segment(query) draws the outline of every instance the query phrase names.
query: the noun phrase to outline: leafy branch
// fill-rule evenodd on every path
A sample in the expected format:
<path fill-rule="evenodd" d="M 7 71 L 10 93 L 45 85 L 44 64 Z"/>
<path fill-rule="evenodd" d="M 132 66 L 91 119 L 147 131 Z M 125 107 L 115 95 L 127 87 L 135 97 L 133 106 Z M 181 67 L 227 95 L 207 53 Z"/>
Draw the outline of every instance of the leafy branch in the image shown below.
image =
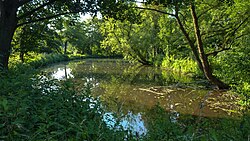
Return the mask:
<path fill-rule="evenodd" d="M 46 6 L 51 4 L 55 2 L 57 0 L 52 0 L 48 2 L 43 4 L 32 10 L 28 12 L 23 14 L 24 15 L 19 16 L 18 19 L 19 20 L 32 15 L 34 13 L 38 11 Z M 31 0 L 27 0 L 27 2 L 29 1 Z"/>
<path fill-rule="evenodd" d="M 32 20 L 18 24 L 17 27 L 18 27 L 28 24 L 41 21 L 46 20 L 52 19 L 63 15 L 74 14 L 79 13 L 77 12 L 64 12 L 66 13 L 61 13 L 54 15 L 46 17 L 33 20 Z"/>

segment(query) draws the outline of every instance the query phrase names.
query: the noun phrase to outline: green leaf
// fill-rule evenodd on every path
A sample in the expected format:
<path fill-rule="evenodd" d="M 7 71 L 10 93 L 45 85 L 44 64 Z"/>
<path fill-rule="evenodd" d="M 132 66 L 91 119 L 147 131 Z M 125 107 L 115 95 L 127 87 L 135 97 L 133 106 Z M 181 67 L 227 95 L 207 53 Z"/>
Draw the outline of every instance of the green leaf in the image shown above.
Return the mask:
<path fill-rule="evenodd" d="M 4 98 L 0 103 L 2 106 L 4 111 L 7 111 L 9 109 L 8 104 L 8 103 L 7 99 Z"/>

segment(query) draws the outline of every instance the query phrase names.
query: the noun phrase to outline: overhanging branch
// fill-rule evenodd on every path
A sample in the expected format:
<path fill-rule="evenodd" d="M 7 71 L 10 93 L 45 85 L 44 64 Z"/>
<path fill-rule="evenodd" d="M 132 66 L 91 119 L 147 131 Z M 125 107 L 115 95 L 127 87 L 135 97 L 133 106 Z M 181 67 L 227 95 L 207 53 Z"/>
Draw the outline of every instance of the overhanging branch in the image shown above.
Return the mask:
<path fill-rule="evenodd" d="M 173 14 L 160 10 L 151 8 L 143 7 L 132 7 L 135 8 L 144 10 L 148 10 L 158 12 L 160 13 L 169 15 L 174 17 L 177 15 Z"/>
<path fill-rule="evenodd" d="M 236 39 L 238 39 L 244 36 L 249 35 L 248 32 L 247 34 L 243 34 L 236 37 Z"/>
<path fill-rule="evenodd" d="M 234 35 L 242 25 L 248 21 L 249 17 L 246 18 L 235 28 L 231 34 L 232 35 Z"/>
<path fill-rule="evenodd" d="M 16 26 L 18 27 L 28 24 L 41 21 L 46 20 L 52 19 L 63 15 L 74 14 L 79 13 L 77 12 L 64 12 L 66 13 L 61 13 L 54 15 L 46 17 L 33 20 L 21 23 Z"/>
<path fill-rule="evenodd" d="M 33 0 L 19 0 L 19 7 L 24 5 L 32 1 Z"/>
<path fill-rule="evenodd" d="M 217 4 L 213 5 L 213 4 L 206 3 L 204 2 L 203 4 L 210 6 L 209 8 L 205 9 L 204 10 L 202 13 L 197 16 L 199 18 L 210 11 L 210 10 L 215 9 L 216 9 L 220 6 Z"/>
<path fill-rule="evenodd" d="M 26 17 L 30 16 L 36 12 L 37 11 L 41 9 L 50 4 L 54 3 L 56 0 L 51 0 L 48 2 L 43 4 L 32 10 L 28 12 L 23 14 L 24 15 L 19 16 L 18 19 L 19 20 Z M 26 4 L 28 1 L 32 1 L 30 0 L 24 0 L 27 1 Z"/>
<path fill-rule="evenodd" d="M 228 50 L 232 49 L 230 48 L 225 48 L 212 52 L 206 54 L 207 57 L 211 55 L 216 56 L 218 53 Z"/>

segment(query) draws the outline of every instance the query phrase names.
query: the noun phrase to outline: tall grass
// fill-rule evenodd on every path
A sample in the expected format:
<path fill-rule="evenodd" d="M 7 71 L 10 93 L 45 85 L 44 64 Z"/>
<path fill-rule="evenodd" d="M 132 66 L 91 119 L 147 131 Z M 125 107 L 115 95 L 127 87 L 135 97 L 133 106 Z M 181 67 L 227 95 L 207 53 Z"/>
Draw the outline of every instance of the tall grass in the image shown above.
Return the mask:
<path fill-rule="evenodd" d="M 169 68 L 175 71 L 180 72 L 185 74 L 190 73 L 196 73 L 198 72 L 198 68 L 196 62 L 193 60 L 189 58 L 176 58 L 173 56 L 167 56 L 163 59 L 162 63 L 162 67 L 167 68 Z"/>
<path fill-rule="evenodd" d="M 0 82 L 2 90 L 0 93 L 0 140 L 124 140 L 127 132 L 111 130 L 102 119 L 103 117 L 103 110 L 101 109 L 99 100 L 91 97 L 87 86 L 83 91 L 76 91 L 74 88 L 74 83 L 71 81 L 60 82 L 53 80 L 48 81 L 47 76 L 40 76 L 28 78 L 24 76 L 19 76 L 15 78 L 7 78 L 3 81 Z"/>
<path fill-rule="evenodd" d="M 90 92 L 89 87 L 84 88 L 80 91 L 75 89 L 75 85 L 74 82 L 69 80 L 65 81 L 50 80 L 49 77 L 39 73 L 36 68 L 42 67 L 51 63 L 68 60 L 68 57 L 60 54 L 40 54 L 28 60 L 26 63 L 22 64 L 18 61 L 13 61 L 9 71 L 0 75 L 0 140 L 123 140 L 128 137 L 128 133 L 124 130 L 117 130 L 109 128 L 103 120 L 103 111 L 100 105 L 100 101 L 90 96 Z"/>
<path fill-rule="evenodd" d="M 148 125 L 148 133 L 144 140 L 153 141 L 151 140 L 164 141 L 171 141 L 169 140 L 176 141 L 225 141 L 245 141 L 249 140 L 250 136 L 250 115 L 246 114 L 241 117 L 237 119 L 229 118 L 211 118 L 203 117 L 188 115 L 181 115 L 175 112 L 170 113 L 166 112 L 161 106 L 156 106 L 151 109 L 147 111 L 146 118 Z"/>
<path fill-rule="evenodd" d="M 30 53 L 28 57 L 26 57 L 25 61 L 23 64 L 20 60 L 18 56 L 18 55 L 15 54 L 11 56 L 9 62 L 9 66 L 10 70 L 14 70 L 18 71 L 18 69 L 23 70 L 20 68 L 34 68 L 34 69 L 48 65 L 54 63 L 58 62 L 67 61 L 71 59 L 71 58 L 66 55 L 60 54 L 53 54 L 55 53 L 49 54 L 44 54 L 46 53 L 40 54 L 34 53 Z"/>
<path fill-rule="evenodd" d="M 27 61 L 27 63 L 14 66 L 11 67 L 9 72 L 4 75 L 0 75 L 0 140 L 73 140 L 85 140 L 90 141 L 95 140 L 106 141 L 143 140 L 198 140 L 247 140 L 250 136 L 250 117 L 247 113 L 241 117 L 241 120 L 222 119 L 216 118 L 211 120 L 203 117 L 189 117 L 181 116 L 177 117 L 172 113 L 168 113 L 160 107 L 155 107 L 146 112 L 144 119 L 147 123 L 148 134 L 141 138 L 131 135 L 125 130 L 117 130 L 110 128 L 103 120 L 104 111 L 100 103 L 99 99 L 90 96 L 90 88 L 87 86 L 80 91 L 75 88 L 76 82 L 70 80 L 62 81 L 50 80 L 48 76 L 37 73 L 34 68 L 36 68 L 65 59 L 62 55 L 48 55 L 44 54 L 36 57 L 32 60 Z M 177 71 L 186 72 L 195 72 L 192 61 L 175 60 L 173 57 L 165 61 L 166 67 L 170 66 Z M 249 84 L 244 85 L 246 91 L 249 90 Z M 182 63 L 183 66 L 179 66 L 178 62 Z M 172 120 L 174 116 L 177 120 Z M 186 67 L 183 65 L 189 65 Z"/>
<path fill-rule="evenodd" d="M 34 58 L 33 59 L 29 59 L 27 62 L 27 64 L 31 65 L 31 66 L 36 68 L 48 65 L 49 64 L 55 63 L 57 62 L 68 61 L 69 59 L 70 58 L 66 55 L 60 54 L 40 54 L 38 55 Z"/>

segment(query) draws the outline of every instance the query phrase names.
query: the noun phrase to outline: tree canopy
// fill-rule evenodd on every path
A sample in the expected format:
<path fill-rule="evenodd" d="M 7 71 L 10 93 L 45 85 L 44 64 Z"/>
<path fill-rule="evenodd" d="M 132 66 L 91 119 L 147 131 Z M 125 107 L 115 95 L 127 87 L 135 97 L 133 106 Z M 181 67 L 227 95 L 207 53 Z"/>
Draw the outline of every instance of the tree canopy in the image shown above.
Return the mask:
<path fill-rule="evenodd" d="M 4 1 L 0 1 L 0 69 L 8 69 L 8 64 L 9 56 L 11 52 L 11 42 L 13 38 L 14 33 L 17 28 L 24 25 L 32 23 L 46 20 L 59 18 L 61 16 L 70 16 L 70 14 L 75 14 L 80 13 L 84 14 L 89 12 L 92 13 L 96 13 L 98 8 L 97 1 L 93 0 L 84 1 L 78 0 L 22 0 L 8 0 Z"/>
<path fill-rule="evenodd" d="M 228 85 L 221 81 L 221 77 L 217 72 L 223 64 L 218 65 L 214 65 L 215 60 L 219 60 L 227 52 L 241 50 L 241 47 L 248 45 L 246 44 L 249 33 L 249 28 L 248 24 L 250 7 L 249 0 L 240 1 L 238 0 L 210 0 L 206 1 L 198 0 L 148 0 L 140 1 L 140 4 L 133 0 L 110 0 L 106 1 L 100 0 L 89 0 L 85 1 L 77 0 L 72 1 L 66 0 L 9 0 L 0 2 L 0 69 L 7 69 L 9 57 L 13 49 L 11 45 L 14 33 L 19 34 L 19 43 L 31 42 L 35 46 L 43 46 L 41 41 L 46 40 L 43 44 L 50 46 L 54 46 L 55 51 L 62 44 L 53 39 L 52 35 L 55 37 L 62 36 L 59 42 L 65 41 L 65 48 L 68 40 L 83 52 L 91 53 L 90 46 L 100 46 L 100 41 L 105 38 L 102 42 L 102 46 L 128 58 L 137 60 L 144 64 L 161 64 L 156 62 L 161 62 L 167 56 L 170 58 L 174 56 L 179 57 L 190 57 L 191 52 L 193 59 L 197 62 L 197 66 L 208 80 L 219 88 L 228 88 Z M 64 26 L 52 23 L 63 23 L 58 21 L 63 18 L 69 18 L 78 14 L 92 13 L 95 16 L 98 11 L 102 14 L 103 21 L 101 28 L 103 35 L 101 35 L 99 30 L 91 31 L 100 27 L 97 23 L 95 27 L 89 26 L 89 30 L 80 24 L 70 27 L 64 35 L 56 31 Z M 35 50 L 31 45 L 23 46 L 16 47 L 22 52 L 20 56 L 28 50 Z M 33 35 L 40 33 L 38 29 L 42 29 L 45 36 L 35 37 L 33 41 L 30 40 Z M 98 42 L 92 42 L 91 39 L 96 39 Z M 46 38 L 46 34 L 52 36 Z M 77 31 L 78 27 L 81 31 Z M 55 28 L 50 26 L 55 25 Z"/>
<path fill-rule="evenodd" d="M 141 6 L 133 5 L 127 1 L 120 4 L 122 7 L 125 3 L 130 9 L 134 9 L 147 10 L 157 12 L 168 16 L 169 19 L 174 19 L 175 21 L 174 26 L 178 26 L 178 29 L 173 30 L 179 30 L 188 45 L 192 51 L 194 57 L 200 69 L 208 80 L 219 88 L 222 89 L 230 87 L 221 81 L 213 72 L 214 72 L 213 68 L 209 59 L 212 55 L 215 56 L 219 53 L 232 49 L 236 45 L 240 38 L 247 35 L 241 31 L 246 28 L 247 24 L 249 21 L 249 1 L 239 1 L 235 0 L 227 1 L 202 1 L 198 0 L 194 1 L 187 0 L 179 1 L 166 1 L 145 0 Z M 130 21 L 131 19 L 130 14 L 122 17 Z M 117 18 L 118 13 L 112 18 L 123 21 L 124 19 Z M 122 11 L 117 11 L 124 13 L 126 14 L 126 10 Z M 107 13 L 112 15 L 112 12 L 105 12 Z M 119 4 L 120 1 L 115 4 Z M 117 9 L 115 7 L 114 11 Z M 144 23 L 146 21 L 141 21 Z M 139 14 L 140 17 L 140 11 Z"/>

